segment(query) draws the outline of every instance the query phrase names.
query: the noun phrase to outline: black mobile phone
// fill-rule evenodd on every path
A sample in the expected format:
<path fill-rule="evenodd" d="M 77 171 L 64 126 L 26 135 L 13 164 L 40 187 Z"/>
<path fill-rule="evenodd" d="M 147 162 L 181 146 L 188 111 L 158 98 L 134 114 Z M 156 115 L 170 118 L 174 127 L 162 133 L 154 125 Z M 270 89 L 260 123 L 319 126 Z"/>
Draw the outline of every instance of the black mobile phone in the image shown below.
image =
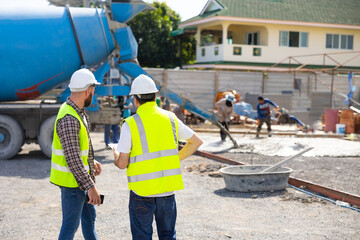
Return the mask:
<path fill-rule="evenodd" d="M 104 195 L 100 194 L 101 202 L 102 205 L 104 200 Z M 89 202 L 89 197 L 87 193 L 86 196 L 85 201 L 88 202 Z"/>

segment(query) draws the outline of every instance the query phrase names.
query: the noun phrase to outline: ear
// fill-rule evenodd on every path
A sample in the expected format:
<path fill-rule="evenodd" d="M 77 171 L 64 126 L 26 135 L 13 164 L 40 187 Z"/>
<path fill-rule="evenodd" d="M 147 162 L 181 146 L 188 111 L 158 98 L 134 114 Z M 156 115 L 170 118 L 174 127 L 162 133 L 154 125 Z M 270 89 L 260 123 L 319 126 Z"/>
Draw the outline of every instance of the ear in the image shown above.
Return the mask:
<path fill-rule="evenodd" d="M 137 99 L 137 98 L 134 97 L 134 101 L 135 107 L 139 107 L 140 105 L 140 104 Z"/>
<path fill-rule="evenodd" d="M 92 91 L 92 87 L 88 87 L 86 91 L 86 94 L 89 95 L 90 95 L 90 94 Z"/>

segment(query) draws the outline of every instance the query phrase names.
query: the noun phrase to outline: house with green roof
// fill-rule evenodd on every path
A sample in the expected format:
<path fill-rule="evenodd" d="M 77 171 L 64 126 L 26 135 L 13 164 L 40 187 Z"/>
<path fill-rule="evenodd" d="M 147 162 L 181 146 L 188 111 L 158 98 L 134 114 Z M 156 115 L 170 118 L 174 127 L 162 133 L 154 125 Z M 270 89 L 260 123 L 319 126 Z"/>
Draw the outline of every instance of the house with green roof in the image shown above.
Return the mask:
<path fill-rule="evenodd" d="M 196 64 L 184 66 L 184 68 L 250 70 L 278 70 L 282 67 L 293 66 L 298 69 L 331 67 L 336 69 L 346 67 L 359 69 L 360 65 L 360 0 L 209 0 L 199 15 L 180 23 L 179 28 L 173 35 L 179 35 L 193 31 L 196 35 L 197 42 L 196 59 Z"/>

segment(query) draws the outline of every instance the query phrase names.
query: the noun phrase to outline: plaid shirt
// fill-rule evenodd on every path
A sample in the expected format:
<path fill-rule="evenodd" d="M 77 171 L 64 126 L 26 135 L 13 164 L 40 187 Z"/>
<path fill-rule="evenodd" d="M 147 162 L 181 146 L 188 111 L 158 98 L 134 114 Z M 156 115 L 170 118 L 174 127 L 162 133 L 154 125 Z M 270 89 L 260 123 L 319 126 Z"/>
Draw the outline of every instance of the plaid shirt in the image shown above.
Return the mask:
<path fill-rule="evenodd" d="M 70 171 L 74 176 L 78 184 L 80 189 L 87 190 L 93 187 L 95 183 L 95 179 L 94 154 L 92 145 L 90 137 L 89 125 L 89 119 L 84 109 L 81 109 L 77 106 L 68 98 L 66 102 L 69 105 L 74 108 L 77 113 L 82 119 L 87 131 L 89 143 L 89 148 L 88 161 L 90 168 L 90 174 L 86 171 L 84 164 L 80 155 L 80 139 L 79 141 L 80 124 L 78 120 L 72 115 L 67 115 L 58 121 L 56 127 L 57 133 L 59 137 L 64 153 L 67 164 Z"/>

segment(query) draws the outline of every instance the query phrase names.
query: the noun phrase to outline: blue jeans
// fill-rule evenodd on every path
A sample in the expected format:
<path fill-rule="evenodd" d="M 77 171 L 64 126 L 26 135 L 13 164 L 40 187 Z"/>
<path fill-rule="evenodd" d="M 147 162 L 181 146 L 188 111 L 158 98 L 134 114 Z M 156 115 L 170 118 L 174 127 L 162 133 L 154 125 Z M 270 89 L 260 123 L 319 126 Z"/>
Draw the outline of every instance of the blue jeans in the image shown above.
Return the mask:
<path fill-rule="evenodd" d="M 112 125 L 108 124 L 104 125 L 104 139 L 106 146 L 110 143 L 110 128 L 111 130 L 113 135 L 112 136 L 112 143 L 118 143 L 119 139 L 119 128 L 117 124 Z"/>
<path fill-rule="evenodd" d="M 82 232 L 85 240 L 90 240 L 97 239 L 97 233 L 96 235 L 95 225 L 96 213 L 94 205 L 89 204 L 85 201 L 86 193 L 79 188 L 74 188 L 60 187 L 61 191 L 62 213 L 63 218 L 59 238 L 59 240 L 69 240 L 73 239 L 81 220 Z"/>
<path fill-rule="evenodd" d="M 177 214 L 175 196 L 173 195 L 166 197 L 142 197 L 137 195 L 132 191 L 130 191 L 129 211 L 130 219 L 131 229 L 133 240 L 151 240 L 153 232 L 152 224 L 153 220 L 153 215 L 155 218 L 158 234 L 160 240 L 165 240 L 176 239 L 176 235 L 175 226 Z"/>

